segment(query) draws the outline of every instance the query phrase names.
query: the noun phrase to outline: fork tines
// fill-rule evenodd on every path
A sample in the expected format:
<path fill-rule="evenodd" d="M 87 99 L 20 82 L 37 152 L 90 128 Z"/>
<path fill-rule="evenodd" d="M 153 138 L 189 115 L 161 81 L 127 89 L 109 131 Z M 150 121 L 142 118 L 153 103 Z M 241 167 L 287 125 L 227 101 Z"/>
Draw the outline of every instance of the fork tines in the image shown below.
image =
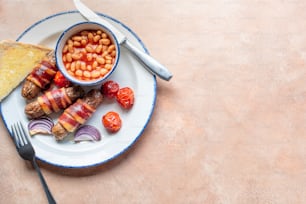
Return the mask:
<path fill-rule="evenodd" d="M 30 144 L 27 134 L 21 122 L 20 121 L 16 123 L 11 126 L 12 131 L 13 135 L 12 134 L 15 143 L 17 147 L 19 147 L 23 146 L 27 144 Z"/>

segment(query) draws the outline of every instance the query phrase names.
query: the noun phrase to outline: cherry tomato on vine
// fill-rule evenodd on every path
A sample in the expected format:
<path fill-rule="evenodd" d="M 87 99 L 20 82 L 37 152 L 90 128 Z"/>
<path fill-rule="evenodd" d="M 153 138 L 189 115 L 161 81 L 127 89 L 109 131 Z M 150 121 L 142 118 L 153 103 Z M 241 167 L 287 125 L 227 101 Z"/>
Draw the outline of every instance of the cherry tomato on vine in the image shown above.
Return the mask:
<path fill-rule="evenodd" d="M 119 89 L 118 93 L 117 91 L 116 99 L 120 106 L 125 109 L 128 109 L 132 107 L 134 103 L 134 93 L 132 89 L 128 87 L 124 87 L 124 88 Z"/>
<path fill-rule="evenodd" d="M 121 119 L 118 113 L 111 111 L 107 113 L 102 117 L 102 123 L 106 129 L 110 132 L 115 132 L 119 131 L 120 127 L 121 129 L 121 123 L 122 125 Z"/>

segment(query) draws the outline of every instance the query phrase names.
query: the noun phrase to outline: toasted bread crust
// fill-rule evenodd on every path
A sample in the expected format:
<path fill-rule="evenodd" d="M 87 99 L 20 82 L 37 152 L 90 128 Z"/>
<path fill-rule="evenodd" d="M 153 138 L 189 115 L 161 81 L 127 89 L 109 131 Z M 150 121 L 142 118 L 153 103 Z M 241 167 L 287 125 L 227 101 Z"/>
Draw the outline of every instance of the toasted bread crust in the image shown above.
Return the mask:
<path fill-rule="evenodd" d="M 47 55 L 53 50 L 51 49 L 40 45 L 36 45 L 19 42 L 14 41 L 10 40 L 4 40 L 0 42 L 0 101 L 6 97 L 11 91 L 19 85 L 21 81 L 23 81 L 26 76 L 33 70 L 34 66 L 38 63 Z"/>

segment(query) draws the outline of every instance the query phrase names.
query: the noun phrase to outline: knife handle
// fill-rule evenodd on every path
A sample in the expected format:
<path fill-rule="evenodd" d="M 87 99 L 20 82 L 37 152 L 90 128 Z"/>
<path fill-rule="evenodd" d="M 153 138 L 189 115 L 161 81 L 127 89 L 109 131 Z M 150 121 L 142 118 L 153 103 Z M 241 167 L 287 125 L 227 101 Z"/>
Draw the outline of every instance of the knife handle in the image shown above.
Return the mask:
<path fill-rule="evenodd" d="M 161 64 L 156 60 L 145 52 L 141 51 L 127 40 L 125 40 L 122 44 L 123 46 L 129 50 L 144 64 L 147 69 L 148 70 L 159 77 L 164 80 L 169 81 L 172 77 L 173 76 L 167 68 Z"/>

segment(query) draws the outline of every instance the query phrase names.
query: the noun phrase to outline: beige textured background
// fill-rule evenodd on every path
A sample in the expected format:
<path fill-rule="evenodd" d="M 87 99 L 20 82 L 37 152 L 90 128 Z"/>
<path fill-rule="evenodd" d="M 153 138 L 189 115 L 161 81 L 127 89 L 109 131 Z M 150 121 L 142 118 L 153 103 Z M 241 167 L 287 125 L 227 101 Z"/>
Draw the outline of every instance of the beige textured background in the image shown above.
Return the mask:
<path fill-rule="evenodd" d="M 42 165 L 42 171 L 58 203 L 72 204 L 77 203 L 172 203 L 269 204 L 306 203 L 306 11 L 306 2 L 301 0 L 157 0 L 125 0 L 109 1 L 84 0 L 91 8 L 116 18 L 127 25 L 138 34 L 148 48 L 151 54 L 164 64 L 174 73 L 174 78 L 169 82 L 158 80 L 158 93 L 156 107 L 152 119 L 140 140 L 127 154 L 99 168 L 82 171 L 65 171 Z M 0 125 L 0 203 L 46 203 L 46 199 L 35 171 L 18 156 L 1 120 Z M 48 0 L 0 0 L 0 39 L 16 39 L 21 32 L 38 20 L 55 13 L 74 9 L 72 1 Z"/>

